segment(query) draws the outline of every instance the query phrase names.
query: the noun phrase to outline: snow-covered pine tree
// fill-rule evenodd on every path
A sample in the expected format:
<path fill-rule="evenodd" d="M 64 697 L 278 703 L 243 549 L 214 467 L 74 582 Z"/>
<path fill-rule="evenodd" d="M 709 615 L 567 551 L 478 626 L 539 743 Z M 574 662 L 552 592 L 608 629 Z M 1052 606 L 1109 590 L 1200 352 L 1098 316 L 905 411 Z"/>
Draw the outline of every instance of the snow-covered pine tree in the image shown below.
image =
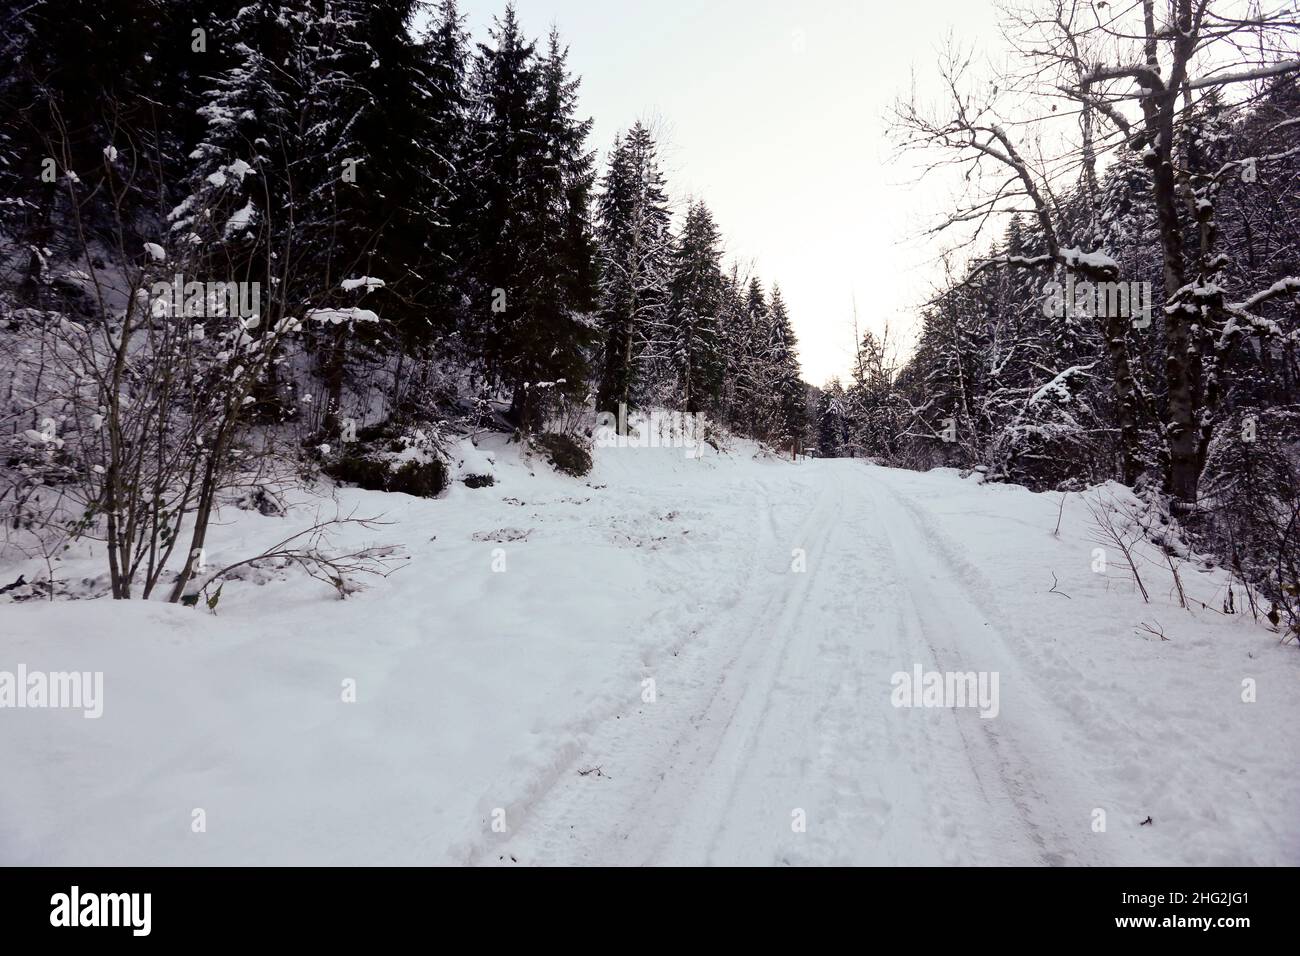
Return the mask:
<path fill-rule="evenodd" d="M 536 148 L 526 155 L 526 217 L 524 225 L 522 321 L 515 327 L 512 358 L 516 384 L 513 400 L 515 415 L 526 431 L 539 425 L 550 401 L 557 395 L 585 396 L 588 371 L 586 354 L 595 337 L 593 315 L 597 294 L 595 246 L 589 206 L 594 177 L 594 156 L 585 148 L 592 121 L 576 118 L 578 81 L 567 68 L 567 50 L 553 29 L 540 68 L 540 80 L 533 112 Z"/>
<path fill-rule="evenodd" d="M 816 411 L 816 450 L 819 457 L 840 457 L 847 453 L 852 455 L 852 451 L 846 448 L 847 413 L 845 392 L 842 384 L 838 377 L 833 377 L 823 388 L 817 398 Z"/>
<path fill-rule="evenodd" d="M 560 392 L 579 393 L 585 390 L 586 352 L 593 335 L 589 315 L 594 307 L 596 269 L 588 200 L 592 184 L 592 158 L 584 146 L 591 123 L 576 118 L 578 81 L 567 70 L 567 52 L 553 32 L 544 58 L 537 57 L 535 44 L 524 37 L 512 5 L 491 29 L 491 43 L 478 45 L 471 82 L 472 98 L 469 168 L 471 185 L 469 314 L 466 328 L 491 385 L 510 391 L 512 416 L 523 431 L 538 426 L 550 397 Z"/>
<path fill-rule="evenodd" d="M 357 326 L 345 323 L 313 329 L 312 339 L 327 392 L 326 430 L 334 430 L 351 351 L 418 353 L 449 325 L 454 296 L 452 283 L 448 154 L 453 148 L 441 139 L 454 124 L 461 103 L 438 69 L 437 52 L 411 34 L 416 0 L 329 0 L 308 22 L 303 43 L 310 55 L 304 67 L 309 80 L 299 112 L 304 147 L 291 165 L 298 255 L 304 280 L 292 293 L 304 306 L 359 305 L 359 300 L 382 321 Z"/>
<path fill-rule="evenodd" d="M 278 279 L 268 267 L 272 250 L 283 259 L 292 256 L 293 192 L 289 166 L 302 147 L 297 131 L 295 104 L 301 101 L 308 78 L 293 68 L 303 55 L 298 42 L 308 24 L 300 5 L 258 0 L 241 8 L 236 15 L 209 28 L 210 43 L 228 51 L 235 62 L 212 78 L 198 114 L 206 126 L 191 156 L 182 199 L 169 214 L 170 230 L 176 241 L 194 250 L 186 257 L 202 275 L 195 278 L 229 281 L 258 281 L 268 293 Z"/>
<path fill-rule="evenodd" d="M 767 352 L 770 335 L 770 315 L 762 282 L 756 277 L 752 277 L 741 298 L 740 306 L 729 327 L 728 348 L 734 351 L 734 371 L 732 417 L 732 425 L 747 435 L 766 437 L 774 419 L 772 396 L 765 390 L 768 369 Z"/>
<path fill-rule="evenodd" d="M 436 209 L 436 218 L 428 229 L 430 291 L 428 296 L 438 320 L 435 327 L 455 327 L 460 307 L 460 294 L 466 283 L 461 252 L 468 238 L 470 189 L 466 169 L 469 128 L 469 93 L 467 85 L 468 35 L 456 0 L 440 0 L 435 18 L 422 41 L 427 73 L 427 97 L 424 104 L 428 132 L 429 166 L 427 170 L 428 204 Z"/>
<path fill-rule="evenodd" d="M 602 279 L 600 317 L 604 340 L 597 400 L 600 410 L 614 412 L 620 404 L 632 407 L 644 398 L 661 362 L 670 354 L 665 332 L 672 268 L 672 241 L 665 183 L 658 161 L 657 146 L 650 131 L 638 121 L 624 137 L 617 139 L 611 152 L 597 207 L 597 231 Z"/>
<path fill-rule="evenodd" d="M 386 285 L 367 296 L 367 307 L 377 311 L 402 348 L 413 355 L 429 345 L 434 335 L 447 331 L 452 293 L 451 257 L 455 255 L 450 218 L 456 181 L 454 169 L 463 114 L 462 93 L 455 86 L 453 65 L 444 59 L 455 55 L 456 10 L 454 6 L 442 12 L 450 19 L 438 44 L 431 45 L 412 36 L 413 21 L 421 4 L 416 0 L 368 0 L 363 4 L 366 45 L 374 54 L 363 75 L 371 107 L 356 119 L 358 154 L 357 181 L 367 205 L 362 223 L 375 238 L 369 263 L 352 274 L 381 278 Z"/>
<path fill-rule="evenodd" d="M 674 253 L 668 322 L 677 401 L 683 410 L 694 415 L 712 406 L 719 396 L 724 367 L 718 317 L 722 307 L 723 287 L 721 238 L 710 211 L 701 200 L 690 204 Z"/>
<path fill-rule="evenodd" d="M 832 395 L 840 394 L 838 419 L 842 420 L 846 444 L 850 455 L 864 454 L 889 460 L 898 452 L 899 433 L 904 426 L 900 398 L 896 384 L 896 372 L 887 328 L 880 336 L 869 329 L 862 334 L 856 349 L 850 385 L 845 391 L 838 381 L 833 381 Z"/>
<path fill-rule="evenodd" d="M 39 176 L 23 175 L 24 161 L 31 139 L 26 134 L 20 103 L 30 99 L 31 80 L 24 65 L 34 26 L 27 15 L 31 8 L 11 0 L 5 0 L 0 6 L 0 234 L 13 237 L 26 230 L 27 219 L 35 211 L 36 203 L 30 195 L 39 181 Z"/>
<path fill-rule="evenodd" d="M 524 317 L 528 231 L 527 179 L 537 145 L 534 126 L 539 74 L 534 45 L 524 38 L 512 4 L 489 30 L 489 43 L 477 43 L 469 85 L 471 104 L 467 166 L 469 220 L 467 234 L 468 279 L 465 336 L 491 387 L 521 391 L 526 378 L 515 369 L 516 342 Z"/>
<path fill-rule="evenodd" d="M 300 301 L 283 299 L 286 294 L 308 292 L 312 285 L 296 272 L 304 260 L 296 218 L 293 165 L 305 150 L 299 108 L 309 88 L 311 51 L 301 42 L 311 21 L 306 3 L 259 0 L 242 6 L 225 20 L 202 20 L 203 45 L 213 63 L 229 63 L 205 81 L 203 103 L 193 113 L 205 126 L 189 156 L 189 168 L 181 181 L 180 200 L 167 216 L 179 267 L 193 280 L 256 283 L 262 316 L 284 314 L 286 305 L 296 311 Z M 278 361 L 271 361 L 256 389 L 257 414 L 265 419 L 280 420 L 295 407 L 280 394 Z M 254 334 L 265 334 L 268 325 L 260 322 Z"/>
<path fill-rule="evenodd" d="M 736 424 L 738 403 L 737 392 L 745 365 L 745 352 L 749 334 L 749 317 L 745 310 L 744 285 L 741 280 L 740 265 L 734 261 L 723 277 L 722 301 L 718 313 L 718 335 L 723 358 L 723 380 L 718 405 L 719 418 L 729 424 Z"/>
<path fill-rule="evenodd" d="M 769 328 L 764 359 L 763 377 L 772 403 L 772 440 L 778 444 L 796 449 L 804 433 L 807 410 L 807 389 L 801 379 L 797 355 L 797 343 L 786 305 L 778 285 L 774 283 L 768 307 Z"/>

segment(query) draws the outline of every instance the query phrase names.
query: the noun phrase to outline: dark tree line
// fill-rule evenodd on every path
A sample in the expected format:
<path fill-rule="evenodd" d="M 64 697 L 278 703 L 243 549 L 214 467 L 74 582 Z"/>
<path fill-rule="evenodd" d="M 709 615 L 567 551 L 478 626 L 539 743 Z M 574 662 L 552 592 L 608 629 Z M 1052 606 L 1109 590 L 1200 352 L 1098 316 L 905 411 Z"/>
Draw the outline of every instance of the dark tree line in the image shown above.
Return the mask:
<path fill-rule="evenodd" d="M 555 406 L 595 399 L 602 409 L 653 403 L 720 415 L 745 432 L 779 441 L 797 435 L 800 395 L 794 340 L 781 298 L 757 300 L 723 272 L 721 236 L 706 205 L 693 201 L 675 230 L 653 135 L 639 123 L 619 138 L 599 172 L 562 38 L 529 39 L 509 6 L 480 43 L 472 42 L 454 0 L 282 0 L 242 3 L 213 0 L 6 0 L 0 111 L 0 217 L 13 291 L 25 305 L 76 307 L 77 292 L 51 272 L 51 262 L 76 262 L 84 251 L 66 228 L 74 205 L 96 243 L 140 248 L 147 240 L 165 245 L 196 277 L 258 282 L 284 314 L 348 316 L 362 307 L 381 321 L 308 324 L 302 344 L 324 389 L 319 425 L 331 433 L 383 368 L 389 408 L 410 410 L 474 399 L 523 431 L 538 429 Z M 275 365 L 259 389 L 258 412 L 273 419 L 302 411 Z M 114 178 L 131 181 L 124 205 L 100 186 Z"/>

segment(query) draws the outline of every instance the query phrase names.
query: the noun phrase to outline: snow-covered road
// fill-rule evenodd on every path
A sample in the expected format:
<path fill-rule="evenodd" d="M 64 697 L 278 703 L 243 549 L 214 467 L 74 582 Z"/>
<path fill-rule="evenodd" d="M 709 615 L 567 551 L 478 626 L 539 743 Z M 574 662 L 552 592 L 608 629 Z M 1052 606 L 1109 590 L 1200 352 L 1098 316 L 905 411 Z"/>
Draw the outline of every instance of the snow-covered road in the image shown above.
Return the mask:
<path fill-rule="evenodd" d="M 588 772 L 561 777 L 496 858 L 545 863 L 694 864 L 1034 864 L 1142 862 L 1140 847 L 1093 831 L 1093 811 L 1104 793 L 1072 738 L 1072 716 L 1051 699 L 1063 680 L 1083 690 L 1089 679 L 1058 659 L 1045 682 L 1021 630 L 1047 642 L 1068 623 L 1060 607 L 1045 607 L 1042 620 L 1022 622 L 999 601 L 998 589 L 946 535 L 936 514 L 907 492 L 915 476 L 847 461 L 809 462 L 743 488 L 746 544 L 720 574 L 731 587 L 718 601 L 696 602 L 703 581 L 679 580 L 677 621 L 694 632 L 690 645 L 645 673 L 654 680 L 654 699 L 599 727 L 575 765 Z M 988 720 L 972 709 L 893 707 L 891 675 L 920 664 L 927 671 L 997 673 L 1001 710 Z M 1108 721 L 1088 729 L 1089 735 L 1118 740 L 1127 729 Z M 1194 741 L 1170 745 L 1193 751 Z"/>
<path fill-rule="evenodd" d="M 1142 570 L 1153 601 L 1147 606 L 1118 566 L 1097 572 L 1091 526 L 1081 495 L 1068 496 L 1056 535 L 1060 496 L 985 485 L 944 470 L 921 475 L 848 460 L 779 462 L 746 451 L 694 462 L 669 449 L 606 450 L 585 483 L 560 477 L 504 448 L 497 451 L 498 485 L 433 502 L 346 491 L 344 506 L 386 512 L 413 565 L 351 602 L 329 601 L 316 584 L 296 579 L 231 585 L 216 616 L 170 607 L 89 603 L 4 607 L 0 665 L 104 670 L 105 716 L 1 711 L 0 765 L 0 862 L 82 863 L 875 864 L 1300 863 L 1300 655 L 1247 618 L 1220 615 L 1222 575 L 1184 565 L 1184 585 L 1209 608 L 1180 609 L 1156 560 Z M 971 674 L 993 698 L 900 708 L 896 674 Z M 231 554 L 283 536 L 284 520 L 247 514 L 222 529 Z M 356 680 L 357 703 L 339 702 L 341 680 Z M 1164 628 L 1168 642 L 1139 629 L 1147 621 Z M 193 809 L 204 808 L 205 830 L 192 830 Z"/>

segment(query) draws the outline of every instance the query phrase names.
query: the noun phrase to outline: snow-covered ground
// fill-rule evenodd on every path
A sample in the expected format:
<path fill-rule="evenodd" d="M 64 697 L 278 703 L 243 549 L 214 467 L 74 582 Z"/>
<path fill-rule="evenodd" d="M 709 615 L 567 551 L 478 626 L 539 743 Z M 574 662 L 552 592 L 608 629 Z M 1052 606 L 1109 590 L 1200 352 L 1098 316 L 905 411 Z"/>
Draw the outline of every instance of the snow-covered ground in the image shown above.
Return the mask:
<path fill-rule="evenodd" d="M 494 459 L 497 484 L 432 501 L 353 490 L 302 502 L 287 519 L 227 508 L 209 548 L 214 565 L 255 553 L 321 514 L 385 515 L 390 526 L 347 532 L 341 543 L 401 543 L 411 558 L 403 569 L 346 602 L 300 572 L 226 585 L 216 614 L 151 602 L 89 601 L 0 605 L 0 671 L 103 671 L 103 716 L 87 720 L 79 710 L 0 709 L 0 864 L 695 864 L 1300 864 L 1300 653 L 1246 615 L 1222 616 L 1223 575 L 1183 565 L 1184 587 L 1210 608 L 1181 609 L 1153 548 L 1145 548 L 1146 605 L 1113 548 L 1105 572 L 1095 571 L 1094 530 L 1082 495 L 1068 495 L 1055 536 L 1060 496 L 980 483 L 945 470 L 920 475 L 849 460 L 779 462 L 745 445 L 697 460 L 671 449 L 599 449 L 593 474 L 576 481 L 497 443 L 481 450 Z M 896 707 L 898 675 L 916 670 L 997 675 L 996 715 L 971 707 Z M 62 565 L 68 579 L 101 570 L 74 552 Z M 3 583 L 40 567 L 5 565 Z"/>

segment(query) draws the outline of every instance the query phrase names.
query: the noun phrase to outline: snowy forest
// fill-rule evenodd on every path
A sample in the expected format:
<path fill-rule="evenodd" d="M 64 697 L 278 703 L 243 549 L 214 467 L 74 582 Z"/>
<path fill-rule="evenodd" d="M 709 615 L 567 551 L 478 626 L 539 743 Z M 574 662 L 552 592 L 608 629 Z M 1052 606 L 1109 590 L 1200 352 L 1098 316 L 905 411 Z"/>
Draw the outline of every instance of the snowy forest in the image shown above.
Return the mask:
<path fill-rule="evenodd" d="M 498 428 L 580 461 L 593 426 L 587 406 L 614 416 L 650 406 L 710 417 L 729 428 L 795 454 L 804 440 L 806 408 L 790 317 L 779 287 L 724 259 L 723 237 L 704 199 L 693 200 L 674 220 L 654 132 L 632 118 L 599 170 L 562 36 L 526 37 L 508 5 L 483 43 L 472 43 L 455 1 L 357 0 L 278 2 L 6 2 L 0 98 L 0 303 L 5 315 L 0 350 L 8 447 L 1 507 L 8 529 L 32 531 L 47 551 L 92 530 L 106 539 L 115 597 L 150 596 L 166 574 L 173 602 L 185 596 L 215 502 L 234 487 L 253 486 L 272 449 L 336 479 L 431 496 L 446 485 L 447 437 Z M 177 532 L 187 513 L 198 517 L 181 543 Z"/>
<path fill-rule="evenodd" d="M 1295 10 L 1241 17 L 1219 4 L 1174 2 L 1161 20 L 1157 3 L 1094 5 L 1070 0 L 1050 0 L 1007 14 L 1003 36 L 1021 58 L 1018 72 L 976 77 L 970 54 L 950 45 L 938 63 L 948 97 L 936 104 L 900 97 L 890 119 L 896 143 L 934 165 L 960 168 L 967 187 L 950 215 L 931 227 L 935 237 L 973 225 L 960 241 L 980 250 L 964 260 L 944 255 L 948 278 L 923 307 L 915 348 L 905 354 L 887 328 L 862 334 L 850 379 L 830 381 L 815 399 L 816 445 L 822 455 L 864 454 L 903 467 L 957 466 L 1037 489 L 1079 489 L 1110 478 L 1136 488 L 1175 521 L 1168 548 L 1209 550 L 1262 595 L 1260 610 L 1300 631 L 1300 364 L 1300 98 Z M 1066 282 L 1147 287 L 1152 300 L 1141 316 L 1083 299 L 1066 309 L 1059 293 Z"/>
<path fill-rule="evenodd" d="M 935 0 L 930 4 L 525 0 L 0 0 L 0 866 L 243 865 L 1268 866 L 1300 864 L 1300 10 L 1294 0 Z M 1014 894 L 976 880 L 1003 924 Z"/>

